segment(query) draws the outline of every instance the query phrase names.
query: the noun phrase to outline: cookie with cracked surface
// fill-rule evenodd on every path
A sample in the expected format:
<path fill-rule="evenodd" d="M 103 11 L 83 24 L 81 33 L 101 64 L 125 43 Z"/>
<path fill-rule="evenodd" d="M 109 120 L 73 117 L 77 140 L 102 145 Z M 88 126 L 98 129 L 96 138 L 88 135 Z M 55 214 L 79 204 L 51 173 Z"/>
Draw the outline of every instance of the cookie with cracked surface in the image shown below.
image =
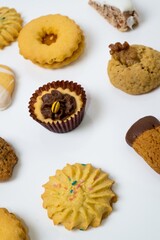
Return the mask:
<path fill-rule="evenodd" d="M 61 224 L 65 226 L 66 229 L 70 230 L 74 229 L 87 230 L 89 226 L 94 227 L 98 227 L 101 223 L 103 219 L 107 217 L 112 211 L 112 205 L 117 199 L 117 195 L 113 192 L 112 187 L 114 181 L 109 178 L 107 173 L 104 172 L 100 169 L 94 167 L 90 164 L 81 164 L 77 163 L 72 165 L 68 164 L 61 170 L 57 170 L 55 176 L 51 176 L 48 182 L 44 185 L 45 191 L 42 195 L 43 203 L 43 207 L 47 209 L 48 215 L 53 221 L 55 225 Z"/>
<path fill-rule="evenodd" d="M 4 7 L 0 7 L 0 49 L 2 49 L 6 46 L 7 46 L 12 42 L 16 40 L 22 27 L 22 19 L 20 14 L 13 8 Z"/>
<path fill-rule="evenodd" d="M 111 83 L 117 88 L 129 94 L 135 95 L 147 93 L 160 86 L 160 52 L 153 49 L 149 47 L 142 45 L 129 45 L 126 41 L 122 44 L 118 42 L 117 43 L 108 45 L 110 49 L 111 58 L 108 63 L 107 69 L 109 78 Z"/>
<path fill-rule="evenodd" d="M 0 137 L 0 181 L 4 181 L 9 179 L 12 175 L 13 169 L 16 164 L 18 160 L 18 159 L 11 145 L 7 143 L 4 139 Z"/>
<path fill-rule="evenodd" d="M 128 131 L 126 135 L 126 142 L 144 159 L 153 170 L 160 174 L 160 121 L 156 118 L 152 116 L 147 116 L 140 119 L 133 124 Z"/>

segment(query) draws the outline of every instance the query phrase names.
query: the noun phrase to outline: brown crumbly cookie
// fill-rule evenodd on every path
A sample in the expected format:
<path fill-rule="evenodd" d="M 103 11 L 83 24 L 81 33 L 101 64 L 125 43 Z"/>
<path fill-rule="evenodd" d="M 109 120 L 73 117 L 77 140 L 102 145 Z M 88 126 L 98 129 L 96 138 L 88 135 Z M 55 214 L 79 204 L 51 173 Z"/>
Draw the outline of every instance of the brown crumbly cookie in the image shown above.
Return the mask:
<path fill-rule="evenodd" d="M 0 181 L 8 180 L 12 175 L 13 169 L 16 164 L 18 160 L 18 159 L 13 149 L 4 139 L 0 137 Z"/>
<path fill-rule="evenodd" d="M 22 219 L 18 218 L 15 214 L 11 213 L 5 208 L 0 208 L 0 239 L 3 240 L 29 240 L 28 231 L 28 230 L 25 225 Z"/>
<path fill-rule="evenodd" d="M 18 38 L 18 42 L 20 53 L 24 58 L 28 59 L 42 67 L 49 68 L 53 68 L 53 69 L 62 67 L 69 64 L 77 59 L 82 53 L 84 49 L 84 36 L 82 31 L 78 25 L 71 19 L 69 17 L 58 14 L 49 14 L 51 15 L 42 16 L 38 18 L 34 19 L 24 26 Z"/>
<path fill-rule="evenodd" d="M 160 121 L 154 117 L 152 116 L 147 116 L 145 117 L 140 119 L 131 126 L 126 135 L 126 140 L 129 145 L 148 163 L 150 167 L 154 169 L 156 172 L 160 174 Z"/>
<path fill-rule="evenodd" d="M 138 25 L 139 20 L 138 19 L 138 15 L 133 6 L 126 7 L 124 10 L 123 8 L 123 10 L 118 7 L 113 5 L 107 4 L 107 0 L 105 4 L 104 2 L 106 1 L 101 2 L 96 0 L 89 0 L 89 4 L 101 14 L 109 23 L 120 31 L 123 32 L 133 29 L 134 27 Z"/>
<path fill-rule="evenodd" d="M 22 20 L 21 16 L 15 9 L 6 7 L 0 7 L 0 49 L 2 49 L 6 46 L 10 44 L 12 42 L 16 40 L 22 27 Z"/>
<path fill-rule="evenodd" d="M 148 47 L 141 45 L 130 45 L 126 42 L 122 44 L 118 42 L 115 44 L 110 44 L 109 46 L 111 50 L 110 53 L 112 57 L 108 64 L 108 73 L 111 83 L 117 88 L 129 94 L 135 95 L 139 94 L 143 94 L 151 91 L 156 88 L 160 85 L 160 52 Z"/>

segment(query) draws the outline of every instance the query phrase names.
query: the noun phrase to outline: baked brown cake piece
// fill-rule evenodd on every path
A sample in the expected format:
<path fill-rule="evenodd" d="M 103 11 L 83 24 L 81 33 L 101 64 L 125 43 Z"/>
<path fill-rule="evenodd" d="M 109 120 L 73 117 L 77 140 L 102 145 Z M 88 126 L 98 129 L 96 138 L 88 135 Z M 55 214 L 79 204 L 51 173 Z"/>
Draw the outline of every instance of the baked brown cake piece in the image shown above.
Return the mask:
<path fill-rule="evenodd" d="M 138 15 L 133 6 L 131 2 L 131 0 L 105 0 L 107 1 L 101 0 L 89 0 L 89 4 L 97 10 L 108 22 L 122 32 L 127 31 L 138 25 Z"/>
<path fill-rule="evenodd" d="M 154 117 L 152 116 L 147 116 L 140 119 L 133 124 L 128 131 L 126 135 L 126 141 L 144 160 L 148 163 L 150 167 L 160 174 L 160 121 Z"/>
<path fill-rule="evenodd" d="M 12 175 L 13 169 L 16 164 L 18 160 L 18 159 L 13 149 L 4 139 L 0 137 L 0 181 L 4 181 L 9 179 Z"/>

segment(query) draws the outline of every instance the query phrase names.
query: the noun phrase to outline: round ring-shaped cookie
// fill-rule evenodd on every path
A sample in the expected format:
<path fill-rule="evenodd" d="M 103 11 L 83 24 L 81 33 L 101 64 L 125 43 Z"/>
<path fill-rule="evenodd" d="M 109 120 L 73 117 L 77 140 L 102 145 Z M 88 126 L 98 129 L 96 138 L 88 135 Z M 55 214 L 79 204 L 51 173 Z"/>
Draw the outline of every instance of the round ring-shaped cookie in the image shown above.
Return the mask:
<path fill-rule="evenodd" d="M 77 59 L 81 54 L 84 48 L 84 37 L 82 31 L 78 25 L 71 19 L 66 16 L 63 16 L 59 14 L 51 14 L 46 16 L 42 16 L 38 18 L 33 20 L 24 26 L 24 28 L 22 29 L 18 38 L 18 42 L 20 51 L 20 54 L 24 56 L 24 58 L 29 59 L 33 62 L 43 67 L 50 68 L 58 68 L 68 64 Z"/>

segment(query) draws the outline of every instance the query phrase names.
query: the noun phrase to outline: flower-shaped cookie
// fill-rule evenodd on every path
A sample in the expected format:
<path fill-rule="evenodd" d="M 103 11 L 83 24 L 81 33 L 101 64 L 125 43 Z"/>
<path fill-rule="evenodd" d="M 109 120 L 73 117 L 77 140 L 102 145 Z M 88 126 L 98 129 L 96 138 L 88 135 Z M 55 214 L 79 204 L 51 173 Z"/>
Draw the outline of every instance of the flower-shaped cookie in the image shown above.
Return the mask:
<path fill-rule="evenodd" d="M 109 176 L 100 169 L 96 169 L 90 164 L 81 164 L 77 163 L 73 165 L 68 164 L 61 170 L 57 170 L 55 176 L 51 176 L 48 182 L 44 185 L 45 191 L 42 196 L 44 209 L 45 207 L 48 212 L 48 216 L 53 220 L 54 224 L 62 224 L 69 230 L 75 228 L 83 230 L 86 230 L 89 226 L 96 227 L 100 225 L 102 220 L 109 215 L 112 211 L 112 203 L 116 201 L 117 197 L 111 188 L 114 182 L 107 177 Z"/>

